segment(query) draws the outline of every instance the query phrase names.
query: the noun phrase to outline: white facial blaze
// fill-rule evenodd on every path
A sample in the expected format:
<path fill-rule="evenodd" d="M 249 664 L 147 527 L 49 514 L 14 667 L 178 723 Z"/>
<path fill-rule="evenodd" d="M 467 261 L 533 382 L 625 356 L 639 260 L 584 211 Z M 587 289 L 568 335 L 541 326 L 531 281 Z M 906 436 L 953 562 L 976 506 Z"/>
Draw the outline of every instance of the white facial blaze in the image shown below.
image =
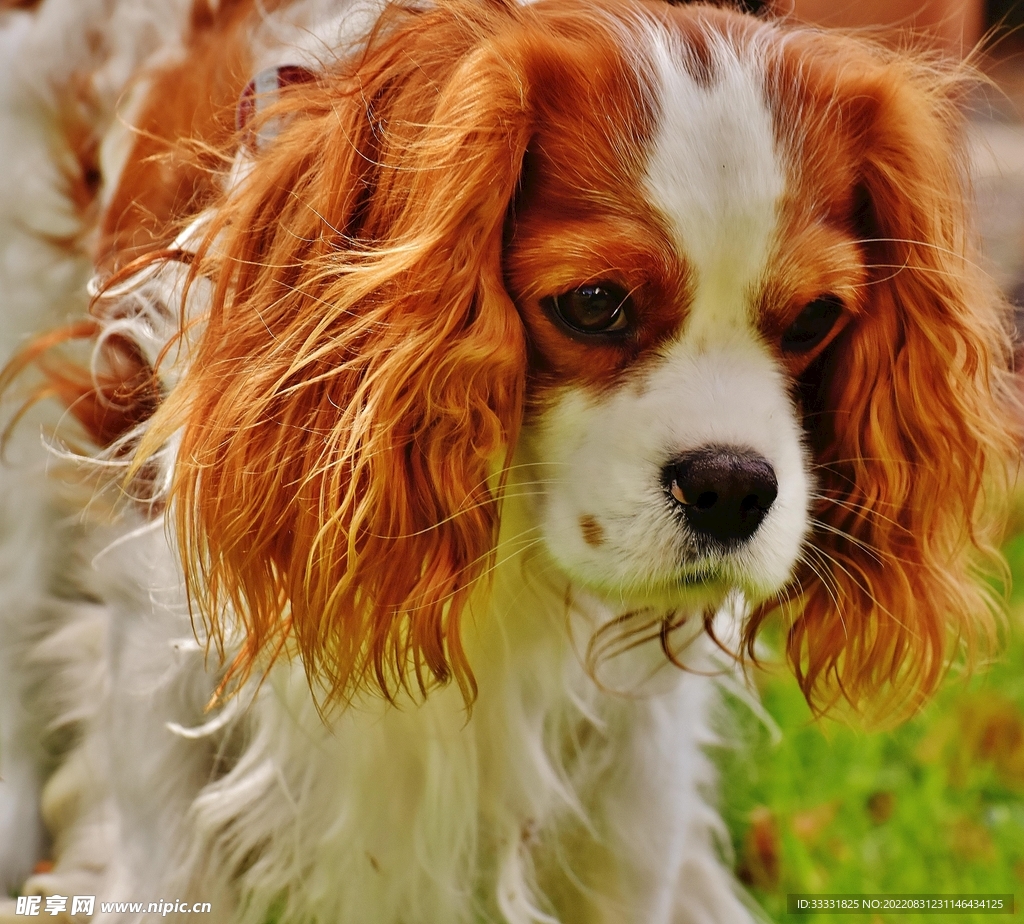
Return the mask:
<path fill-rule="evenodd" d="M 729 591 L 739 589 L 752 599 L 764 599 L 789 581 L 807 529 L 810 483 L 800 421 L 788 392 L 788 378 L 757 332 L 754 301 L 767 275 L 785 180 L 764 95 L 763 69 L 749 45 L 739 55 L 721 38 L 713 40 L 709 82 L 697 82 L 684 65 L 687 51 L 662 34 L 653 34 L 651 54 L 659 92 L 657 125 L 649 155 L 645 184 L 652 205 L 661 213 L 691 274 L 693 302 L 680 308 L 679 336 L 645 359 L 621 387 L 596 394 L 568 386 L 527 436 L 523 449 L 540 468 L 534 475 L 545 487 L 540 516 L 547 547 L 566 573 L 613 601 L 675 607 L 720 605 Z M 755 533 L 746 541 L 718 551 L 697 540 L 666 491 L 665 468 L 685 454 L 708 447 L 729 447 L 758 454 L 773 467 L 779 494 Z"/>
<path fill-rule="evenodd" d="M 777 204 L 785 186 L 785 175 L 777 154 L 771 115 L 764 101 L 762 68 L 749 52 L 741 58 L 721 37 L 712 41 L 711 85 L 700 85 L 682 64 L 689 51 L 656 32 L 651 56 L 660 88 L 659 124 L 649 159 L 646 183 L 652 200 L 664 216 L 695 277 L 695 299 L 687 329 L 688 336 L 699 338 L 719 336 L 726 328 L 749 327 L 751 290 L 760 280 L 765 269 L 777 220 Z"/>

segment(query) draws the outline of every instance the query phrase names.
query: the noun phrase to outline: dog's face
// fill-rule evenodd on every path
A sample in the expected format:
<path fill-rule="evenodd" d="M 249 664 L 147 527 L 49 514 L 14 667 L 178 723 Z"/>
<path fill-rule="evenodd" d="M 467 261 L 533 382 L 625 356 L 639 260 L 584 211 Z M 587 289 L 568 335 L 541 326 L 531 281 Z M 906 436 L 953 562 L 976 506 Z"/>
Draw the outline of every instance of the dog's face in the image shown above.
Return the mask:
<path fill-rule="evenodd" d="M 792 621 L 788 649 L 807 694 L 860 702 L 891 682 L 909 692 L 931 689 L 941 675 L 949 643 L 983 634 L 989 610 L 973 574 L 986 545 L 982 479 L 1010 449 L 1001 397 L 1006 359 L 1000 300 L 972 262 L 964 213 L 964 175 L 953 79 L 847 38 L 793 30 L 707 7 L 609 0 L 482 4 L 453 0 L 420 12 L 389 10 L 366 50 L 287 92 L 265 117 L 286 126 L 213 212 L 195 270 L 213 280 L 213 297 L 189 371 L 150 421 L 142 455 L 181 431 L 175 482 L 179 536 L 193 597 L 216 631 L 229 605 L 248 631 L 238 670 L 244 672 L 290 638 L 333 693 L 454 677 L 471 689 L 458 620 L 492 563 L 503 485 L 532 494 L 537 533 L 568 582 L 606 599 L 613 614 L 632 607 L 706 614 L 739 589 L 756 608 L 746 628 L 748 645 L 768 610 L 782 601 Z"/>
<path fill-rule="evenodd" d="M 694 21 L 688 15 L 646 31 L 642 70 L 615 48 L 595 48 L 604 66 L 621 72 L 581 107 L 591 74 L 583 67 L 562 105 L 530 141 L 506 257 L 506 278 L 526 327 L 531 352 L 528 413 L 523 452 L 539 494 L 539 525 L 551 555 L 573 579 L 620 604 L 702 612 L 720 606 L 726 593 L 740 588 L 753 601 L 779 592 L 790 579 L 807 530 L 811 479 L 790 372 L 825 348 L 843 324 L 842 297 L 850 295 L 850 275 L 803 265 L 800 290 L 779 272 L 793 245 L 781 228 L 784 192 L 793 180 L 777 120 L 765 95 L 766 63 L 761 55 L 742 50 L 714 30 L 687 35 Z M 812 313 L 813 340 L 789 343 Z M 833 237 L 853 249 L 852 232 L 837 222 Z M 711 24 L 756 27 L 705 12 Z M 827 301 L 836 311 L 818 319 L 815 305 Z M 609 125 L 607 111 L 632 115 Z"/>

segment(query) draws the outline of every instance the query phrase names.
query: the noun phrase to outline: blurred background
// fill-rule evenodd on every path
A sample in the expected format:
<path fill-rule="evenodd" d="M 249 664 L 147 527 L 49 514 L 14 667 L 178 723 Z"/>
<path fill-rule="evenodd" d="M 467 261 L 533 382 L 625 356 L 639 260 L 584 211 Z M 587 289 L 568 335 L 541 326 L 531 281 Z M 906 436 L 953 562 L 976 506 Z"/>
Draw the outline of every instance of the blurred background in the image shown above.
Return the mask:
<path fill-rule="evenodd" d="M 793 679 L 782 668 L 755 676 L 767 715 L 757 718 L 746 704 L 732 703 L 731 718 L 755 745 L 750 751 L 722 749 L 716 755 L 722 770 L 722 793 L 739 875 L 775 921 L 851 922 L 992 922 L 1024 918 L 1024 497 L 1018 497 L 1011 512 L 1004 547 L 1013 574 L 1007 644 L 1000 661 L 969 679 L 950 677 L 937 699 L 919 715 L 893 732 L 869 734 L 835 722 L 814 722 Z M 910 36 L 953 59 L 968 58 L 987 78 L 970 102 L 969 112 L 978 227 L 992 272 L 1018 310 L 1018 334 L 1024 331 L 1024 218 L 1024 0 L 776 0 L 773 9 L 806 21 L 834 27 L 861 29 L 886 42 L 901 44 Z M 800 918 L 786 914 L 786 894 L 801 892 L 836 893 L 1016 893 L 1014 917 L 971 914 L 850 916 L 822 913 Z M 748 8 L 762 8 L 766 3 L 748 0 Z"/>

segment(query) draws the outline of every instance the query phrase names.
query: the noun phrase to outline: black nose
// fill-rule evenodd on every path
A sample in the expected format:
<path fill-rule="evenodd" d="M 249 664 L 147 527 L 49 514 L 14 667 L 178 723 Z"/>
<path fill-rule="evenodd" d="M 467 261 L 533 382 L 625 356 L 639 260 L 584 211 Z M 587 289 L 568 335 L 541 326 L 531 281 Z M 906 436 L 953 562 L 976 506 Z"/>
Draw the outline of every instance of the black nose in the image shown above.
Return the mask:
<path fill-rule="evenodd" d="M 670 494 L 680 506 L 687 523 L 696 535 L 729 546 L 748 540 L 758 528 L 777 496 L 778 484 L 774 469 L 766 459 L 752 451 L 725 447 L 705 447 L 682 456 L 663 469 L 663 481 Z"/>

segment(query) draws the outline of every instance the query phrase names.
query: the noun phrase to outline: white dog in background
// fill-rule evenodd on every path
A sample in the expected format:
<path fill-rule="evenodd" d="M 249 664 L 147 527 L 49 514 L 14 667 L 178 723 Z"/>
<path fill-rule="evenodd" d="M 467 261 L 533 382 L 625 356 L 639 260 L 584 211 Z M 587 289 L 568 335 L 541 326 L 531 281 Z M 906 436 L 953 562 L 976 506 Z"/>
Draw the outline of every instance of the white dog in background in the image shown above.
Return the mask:
<path fill-rule="evenodd" d="M 939 682 L 951 654 L 990 639 L 993 617 L 977 568 L 990 555 L 991 477 L 1011 454 L 1004 305 L 972 253 L 956 76 L 852 39 L 712 8 L 639 0 L 444 0 L 384 7 L 339 0 L 44 0 L 0 13 L 0 285 L 9 402 L 40 397 L 10 429 L 1 510 L 0 881 L 23 894 L 98 897 L 92 921 L 134 921 L 162 915 L 105 902 L 211 902 L 214 921 L 344 924 L 741 922 L 757 916 L 732 880 L 707 756 L 722 657 L 707 630 L 752 653 L 756 629 L 776 609 L 788 620 L 788 655 L 812 704 L 887 712 L 915 705 Z"/>

